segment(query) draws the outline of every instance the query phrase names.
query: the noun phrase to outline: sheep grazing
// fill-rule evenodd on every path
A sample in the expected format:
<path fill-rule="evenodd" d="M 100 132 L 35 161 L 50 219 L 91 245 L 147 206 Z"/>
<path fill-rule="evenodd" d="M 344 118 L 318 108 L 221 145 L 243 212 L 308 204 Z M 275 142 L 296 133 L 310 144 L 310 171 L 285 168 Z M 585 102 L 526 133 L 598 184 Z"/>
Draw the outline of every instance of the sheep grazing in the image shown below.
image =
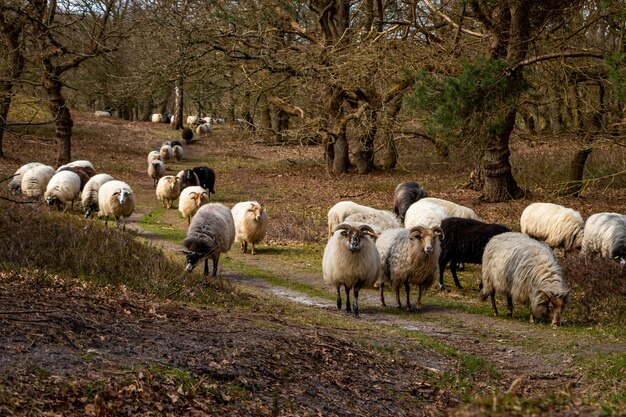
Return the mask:
<path fill-rule="evenodd" d="M 96 174 L 95 170 L 91 167 L 87 166 L 67 166 L 56 171 L 58 172 L 69 171 L 73 172 L 79 176 L 80 180 L 80 190 L 83 191 L 84 187 L 91 177 L 92 177 Z"/>
<path fill-rule="evenodd" d="M 235 242 L 241 242 L 242 252 L 246 253 L 248 244 L 251 244 L 251 255 L 256 254 L 255 248 L 255 244 L 261 242 L 266 235 L 268 218 L 265 208 L 256 201 L 247 201 L 235 204 L 231 210 L 235 224 L 236 234 Z"/>
<path fill-rule="evenodd" d="M 59 172 L 69 167 L 82 167 L 91 168 L 95 173 L 95 169 L 93 165 L 90 161 L 86 160 L 76 160 L 71 162 L 70 162 L 57 168 L 56 172 Z"/>
<path fill-rule="evenodd" d="M 410 206 L 405 214 L 404 224 L 407 229 L 413 228 L 415 226 L 420 225 L 429 228 L 440 226 L 442 221 L 446 218 L 450 217 L 444 208 L 437 204 L 421 199 Z"/>
<path fill-rule="evenodd" d="M 97 117 L 101 117 L 106 118 L 111 117 L 111 113 L 107 111 L 96 110 L 94 114 Z"/>
<path fill-rule="evenodd" d="M 400 221 L 404 222 L 406 212 L 411 205 L 421 199 L 427 197 L 427 193 L 419 183 L 415 182 L 404 182 L 397 185 L 394 192 L 394 206 L 393 211 L 400 220 Z"/>
<path fill-rule="evenodd" d="M 152 164 L 150 163 L 155 160 L 160 160 L 162 161 L 163 159 L 159 151 L 150 151 L 147 158 L 148 164 Z"/>
<path fill-rule="evenodd" d="M 171 120 L 171 116 L 168 113 L 164 113 L 162 116 L 162 123 L 169 124 Z"/>
<path fill-rule="evenodd" d="M 212 277 L 216 276 L 220 254 L 225 253 L 229 250 L 233 243 L 235 238 L 235 228 L 231 210 L 219 203 L 211 203 L 201 206 L 194 216 L 188 229 L 187 238 L 183 241 L 183 245 L 189 250 L 184 252 L 186 255 L 186 271 L 190 273 L 200 261 L 204 258 L 204 275 L 208 276 L 209 272 L 208 265 L 208 258 L 213 259 L 213 266 Z"/>
<path fill-rule="evenodd" d="M 441 223 L 441 228 L 445 234 L 445 238 L 441 243 L 441 253 L 439 259 L 439 283 L 440 289 L 444 289 L 444 282 L 443 280 L 445 267 L 450 261 L 450 268 L 456 287 L 460 289 L 462 288 L 457 275 L 457 264 L 462 262 L 464 263 L 481 264 L 485 247 L 488 242 L 493 236 L 511 231 L 506 226 L 499 224 L 491 224 L 482 222 L 477 220 L 455 217 L 451 217 L 444 219 Z"/>
<path fill-rule="evenodd" d="M 181 134 L 181 138 L 186 142 L 184 143 L 189 144 L 193 139 L 193 130 L 190 128 L 186 127 L 182 129 Z"/>
<path fill-rule="evenodd" d="M 174 201 L 179 198 L 180 194 L 180 180 L 178 177 L 171 175 L 162 176 L 158 181 L 156 189 L 156 195 L 158 199 L 162 202 L 164 208 L 172 208 Z"/>
<path fill-rule="evenodd" d="M 406 294 L 406 307 L 408 311 L 412 310 L 410 299 L 410 285 L 417 285 L 419 289 L 418 300 L 416 306 L 417 311 L 421 308 L 422 293 L 432 285 L 439 273 L 439 265 L 438 261 L 441 251 L 440 240 L 444 240 L 444 231 L 439 227 L 427 228 L 420 226 L 416 226 L 409 229 L 404 228 L 386 230 L 382 232 L 376 243 L 382 267 L 382 273 L 379 280 L 381 306 L 385 306 L 384 293 L 384 284 L 389 283 L 395 292 L 398 309 L 402 307 L 400 296 L 400 287 L 404 286 Z"/>
<path fill-rule="evenodd" d="M 173 155 L 173 159 L 176 161 L 179 161 L 183 159 L 183 155 L 184 153 L 182 145 L 176 145 L 172 146 Z"/>
<path fill-rule="evenodd" d="M 353 213 L 346 217 L 344 221 L 358 223 L 368 224 L 374 228 L 377 233 L 379 233 L 386 229 L 403 227 L 394 213 L 384 210 L 378 210 L 378 213 L 370 213 L 366 214 L 362 213 Z"/>
<path fill-rule="evenodd" d="M 522 213 L 520 220 L 521 232 L 533 238 L 544 241 L 552 248 L 562 248 L 566 253 L 581 248 L 582 244 L 584 225 L 584 221 L 580 213 L 570 208 L 567 208 L 560 205 L 549 203 L 533 203 L 526 207 Z"/>
<path fill-rule="evenodd" d="M 198 116 L 188 116 L 186 120 L 186 124 L 189 125 L 194 125 L 198 123 Z"/>
<path fill-rule="evenodd" d="M 48 183 L 44 196 L 47 205 L 51 206 L 53 205 L 57 207 L 57 209 L 65 211 L 67 208 L 66 203 L 70 201 L 73 209 L 74 202 L 78 197 L 80 193 L 81 180 L 78 174 L 69 170 L 64 170 L 55 174 Z"/>
<path fill-rule="evenodd" d="M 187 218 L 189 227 L 192 218 L 200 207 L 204 204 L 209 203 L 209 197 L 206 190 L 199 186 L 190 186 L 182 189 L 179 199 L 179 206 L 178 208 L 183 218 Z"/>
<path fill-rule="evenodd" d="M 199 124 L 196 128 L 196 134 L 201 135 L 207 135 L 211 133 L 212 133 L 213 128 L 211 124 L 209 123 L 205 123 L 203 124 Z"/>
<path fill-rule="evenodd" d="M 587 256 L 601 256 L 602 258 L 615 260 L 622 265 L 626 265 L 626 215 L 615 213 L 597 213 L 588 218 L 584 228 L 581 253 Z"/>
<path fill-rule="evenodd" d="M 98 205 L 99 209 L 98 216 L 105 219 L 105 226 L 107 225 L 109 216 L 115 217 L 117 228 L 121 223 L 124 231 L 125 229 L 125 220 L 132 215 L 135 207 L 135 196 L 130 186 L 125 182 L 117 180 L 112 180 L 102 184 L 98 191 Z"/>
<path fill-rule="evenodd" d="M 523 234 L 515 232 L 507 232 L 493 237 L 486 245 L 482 261 L 483 265 L 481 299 L 491 298 L 492 308 L 494 315 L 498 315 L 495 300 L 495 293 L 504 295 L 507 300 L 508 316 L 512 316 L 513 302 L 530 306 L 531 313 L 530 322 L 537 320 L 544 321 L 552 316 L 551 324 L 553 328 L 557 327 L 560 321 L 560 317 L 568 300 L 569 291 L 565 284 L 560 267 L 552 250 L 545 243 L 537 241 Z"/>
<path fill-rule="evenodd" d="M 8 185 L 9 191 L 13 194 L 17 194 L 21 192 L 21 187 L 22 177 L 24 173 L 33 168 L 37 166 L 43 166 L 43 164 L 36 162 L 32 162 L 21 166 L 20 168 L 16 170 L 12 176 L 11 180 Z"/>
<path fill-rule="evenodd" d="M 158 113 L 156 113 L 151 115 L 150 119 L 152 123 L 163 123 L 163 115 Z"/>
<path fill-rule="evenodd" d="M 31 168 L 22 175 L 22 181 L 20 186 L 22 193 L 26 196 L 36 200 L 45 193 L 48 183 L 55 173 L 55 169 L 53 167 L 46 165 L 42 165 Z"/>
<path fill-rule="evenodd" d="M 424 198 L 419 201 L 429 202 L 438 205 L 443 208 L 446 212 L 448 217 L 455 217 L 468 218 L 476 220 L 480 220 L 476 213 L 471 208 L 464 206 L 458 204 L 447 200 L 437 198 L 429 197 Z"/>
<path fill-rule="evenodd" d="M 156 187 L 160 178 L 164 176 L 166 172 L 166 170 L 164 162 L 160 160 L 153 160 L 148 166 L 147 172 L 148 176 L 154 180 L 154 187 Z"/>
<path fill-rule="evenodd" d="M 89 218 L 92 213 L 99 211 L 98 204 L 98 194 L 100 186 L 103 184 L 114 179 L 111 175 L 102 173 L 94 176 L 89 179 L 82 191 L 81 200 L 83 206 L 85 210 L 85 218 Z"/>
<path fill-rule="evenodd" d="M 341 223 L 334 227 L 332 235 L 328 241 L 323 254 L 322 265 L 323 278 L 326 283 L 336 287 L 337 295 L 337 308 L 341 311 L 342 303 L 340 288 L 344 286 L 346 297 L 346 312 L 351 313 L 350 296 L 351 289 L 354 297 L 353 308 L 354 314 L 357 318 L 359 314 L 358 296 L 360 289 L 365 285 L 373 285 L 379 276 L 381 265 L 375 242 L 377 235 L 369 225 L 361 225 L 354 223 Z"/>
<path fill-rule="evenodd" d="M 371 207 L 358 204 L 351 201 L 341 201 L 332 206 L 327 213 L 328 225 L 328 239 L 332 236 L 334 228 L 339 224 L 345 221 L 350 216 L 357 213 L 376 216 L 382 211 Z"/>
<path fill-rule="evenodd" d="M 167 145 L 162 145 L 159 152 L 161 156 L 163 161 L 167 161 L 173 158 L 173 150 L 171 146 Z"/>

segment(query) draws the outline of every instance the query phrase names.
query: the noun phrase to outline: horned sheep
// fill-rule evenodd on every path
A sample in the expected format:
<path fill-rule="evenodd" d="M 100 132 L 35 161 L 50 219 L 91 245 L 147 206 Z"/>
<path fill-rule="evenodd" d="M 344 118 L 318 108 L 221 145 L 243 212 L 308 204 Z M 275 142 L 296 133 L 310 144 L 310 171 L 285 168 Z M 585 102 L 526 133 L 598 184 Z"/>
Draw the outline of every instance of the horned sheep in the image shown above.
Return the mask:
<path fill-rule="evenodd" d="M 235 225 L 236 233 L 235 242 L 241 242 L 242 252 L 245 254 L 249 243 L 251 246 L 251 255 L 256 254 L 255 245 L 263 240 L 267 231 L 268 216 L 264 207 L 256 201 L 248 201 L 236 203 L 231 210 Z"/>
<path fill-rule="evenodd" d="M 46 165 L 41 165 L 32 168 L 24 173 L 22 177 L 21 187 L 22 194 L 33 199 L 37 199 L 45 193 L 48 183 L 55 173 L 55 169 L 53 167 Z"/>
<path fill-rule="evenodd" d="M 182 189 L 179 199 L 179 206 L 178 208 L 183 218 L 186 218 L 189 226 L 192 218 L 200 207 L 204 204 L 209 203 L 209 197 L 206 190 L 199 186 L 190 186 Z"/>
<path fill-rule="evenodd" d="M 52 206 L 52 205 L 56 206 L 59 210 L 63 209 L 64 212 L 67 208 L 66 203 L 70 201 L 73 208 L 74 202 L 78 197 L 80 193 L 81 180 L 78 174 L 69 170 L 65 170 L 57 173 L 51 178 L 47 185 L 44 197 L 47 205 Z"/>
<path fill-rule="evenodd" d="M 375 241 L 378 236 L 369 225 L 345 222 L 335 226 L 324 250 L 322 265 L 323 279 L 326 283 L 336 287 L 337 297 L 337 309 L 342 310 L 341 288 L 343 284 L 346 296 L 346 312 L 350 313 L 353 309 L 355 317 L 359 315 L 358 297 L 360 289 L 366 285 L 373 285 L 379 276 L 381 265 Z M 352 289 L 354 298 L 352 310 L 350 303 L 350 293 Z"/>
<path fill-rule="evenodd" d="M 551 313 L 551 324 L 554 329 L 559 325 L 562 312 L 568 300 L 568 290 L 564 281 L 560 267 L 553 252 L 547 244 L 533 239 L 521 233 L 513 232 L 507 232 L 493 237 L 486 245 L 482 261 L 482 284 L 481 297 L 483 301 L 490 296 L 493 314 L 498 315 L 495 300 L 495 294 L 505 295 L 507 302 L 508 316 L 512 316 L 513 308 L 513 302 L 531 306 L 530 321 L 540 320 L 545 322 Z"/>
<path fill-rule="evenodd" d="M 230 209 L 222 204 L 218 203 L 211 203 L 201 206 L 194 216 L 188 229 L 187 238 L 183 241 L 183 245 L 189 250 L 184 252 L 186 256 L 186 271 L 191 272 L 198 263 L 204 259 L 204 275 L 209 275 L 208 262 L 208 258 L 213 259 L 213 267 L 212 276 L 216 277 L 220 254 L 228 252 L 234 242 L 235 236 L 235 229 L 233 217 Z"/>
<path fill-rule="evenodd" d="M 380 256 L 382 271 L 379 281 L 379 285 L 381 305 L 385 307 L 384 292 L 384 284 L 389 283 L 395 292 L 398 309 L 402 308 L 400 297 L 400 287 L 404 286 L 406 293 L 406 307 L 408 311 L 412 310 L 409 293 L 411 284 L 419 287 L 418 299 L 416 307 L 419 311 L 423 292 L 431 287 L 439 273 L 439 265 L 438 261 L 441 251 L 440 240 L 444 240 L 444 233 L 440 227 L 427 228 L 419 225 L 409 229 L 403 228 L 383 230 L 376 243 Z"/>
<path fill-rule="evenodd" d="M 8 188 L 11 193 L 16 194 L 20 193 L 21 189 L 21 184 L 24 173 L 33 168 L 37 166 L 41 166 L 44 164 L 37 162 L 32 162 L 25 164 L 18 168 L 12 176 L 11 180 L 8 185 Z"/>
<path fill-rule="evenodd" d="M 562 248 L 566 253 L 581 248 L 584 228 L 584 220 L 578 211 L 557 204 L 549 203 L 532 203 L 523 210 L 520 220 L 521 232 L 533 238 L 543 241 L 553 248 Z"/>
<path fill-rule="evenodd" d="M 427 193 L 419 183 L 415 182 L 404 182 L 397 185 L 394 191 L 394 207 L 393 211 L 400 220 L 400 221 L 404 222 L 406 212 L 411 205 L 421 199 L 427 197 Z"/>
<path fill-rule="evenodd" d="M 588 218 L 584 228 L 581 253 L 587 256 L 599 255 L 603 258 L 617 261 L 622 265 L 626 265 L 626 215 L 615 213 L 610 213 L 606 212 L 593 214 Z"/>
<path fill-rule="evenodd" d="M 103 173 L 91 177 L 83 189 L 81 196 L 81 201 L 83 206 L 85 210 L 85 218 L 88 218 L 94 212 L 98 212 L 98 194 L 100 186 L 103 184 L 114 179 L 111 175 Z"/>
<path fill-rule="evenodd" d="M 328 227 L 328 239 L 332 236 L 334 228 L 339 224 L 345 221 L 348 216 L 358 213 L 366 215 L 375 215 L 382 211 L 371 207 L 358 204 L 351 201 L 341 201 L 332 206 L 327 213 Z"/>
<path fill-rule="evenodd" d="M 450 263 L 450 270 L 457 288 L 462 288 L 457 275 L 457 263 L 464 263 L 481 264 L 485 247 L 488 242 L 493 236 L 510 231 L 508 227 L 500 224 L 495 224 L 485 223 L 477 220 L 455 217 L 450 217 L 445 219 L 441 223 L 441 228 L 445 234 L 445 238 L 441 243 L 441 253 L 439 259 L 439 285 L 440 289 L 444 289 L 444 271 L 447 264 Z"/>
<path fill-rule="evenodd" d="M 98 192 L 98 204 L 99 210 L 98 215 L 100 218 L 105 217 L 105 227 L 108 221 L 108 217 L 113 216 L 116 220 L 118 228 L 121 223 L 125 231 L 125 220 L 132 215 L 135 207 L 135 196 L 131 187 L 125 182 L 117 180 L 111 180 L 101 185 Z"/>
<path fill-rule="evenodd" d="M 172 208 L 174 201 L 178 199 L 180 195 L 180 180 L 178 177 L 171 175 L 162 176 L 158 181 L 156 189 L 156 195 L 158 199 L 162 202 L 164 208 Z"/>

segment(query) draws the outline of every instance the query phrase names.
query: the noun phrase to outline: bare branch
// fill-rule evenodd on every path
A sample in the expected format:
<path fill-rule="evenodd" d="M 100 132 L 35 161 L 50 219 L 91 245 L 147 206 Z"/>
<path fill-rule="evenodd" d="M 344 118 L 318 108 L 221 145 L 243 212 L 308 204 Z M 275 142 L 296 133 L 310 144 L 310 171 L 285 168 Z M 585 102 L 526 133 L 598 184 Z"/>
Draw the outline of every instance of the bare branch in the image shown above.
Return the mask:
<path fill-rule="evenodd" d="M 481 38 L 485 38 L 489 35 L 484 34 L 484 33 L 472 31 L 463 27 L 455 22 L 448 16 L 440 10 L 434 7 L 434 6 L 430 0 L 424 0 L 424 2 L 431 11 L 439 16 L 455 28 L 469 35 Z"/>

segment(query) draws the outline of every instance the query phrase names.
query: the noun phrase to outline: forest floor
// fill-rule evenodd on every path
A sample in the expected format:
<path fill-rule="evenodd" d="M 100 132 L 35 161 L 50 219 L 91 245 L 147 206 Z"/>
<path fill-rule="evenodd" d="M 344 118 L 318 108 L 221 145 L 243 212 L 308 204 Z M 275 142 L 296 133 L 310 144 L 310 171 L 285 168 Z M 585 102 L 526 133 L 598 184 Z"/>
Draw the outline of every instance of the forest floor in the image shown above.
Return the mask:
<path fill-rule="evenodd" d="M 38 271 L 0 274 L 0 415 L 451 415 L 589 415 L 625 413 L 605 393 L 619 392 L 626 382 L 619 374 L 613 379 L 594 379 L 594 363 L 606 354 L 626 358 L 626 339 L 601 329 L 583 329 L 565 324 L 559 329 L 527 323 L 527 310 L 518 310 L 513 318 L 493 317 L 486 303 L 479 303 L 476 283 L 480 268 L 469 266 L 461 275 L 465 289 L 432 290 L 426 294 L 422 311 L 411 313 L 396 309 L 393 295 L 387 292 L 388 308 L 379 307 L 377 289 L 362 290 L 360 319 L 336 310 L 334 290 L 323 284 L 319 264 L 325 231 L 325 210 L 338 200 L 350 199 L 381 208 L 390 208 L 395 184 L 411 179 L 412 172 L 332 177 L 320 165 L 319 147 L 269 147 L 251 140 L 241 141 L 234 129 L 223 127 L 207 138 L 198 138 L 185 149 L 185 159 L 168 167 L 168 175 L 185 166 L 208 164 L 217 172 L 216 200 L 226 204 L 253 199 L 267 204 L 272 224 L 266 242 L 259 245 L 257 255 L 243 254 L 236 245 L 222 259 L 218 280 L 221 290 L 243 298 L 235 307 L 201 305 L 153 297 L 117 287 L 98 286 L 70 278 L 42 274 Z M 139 236 L 182 260 L 180 238 L 187 226 L 176 210 L 161 209 L 145 171 L 145 156 L 173 133 L 150 123 L 102 122 L 86 116 L 78 119 L 77 159 L 89 159 L 102 170 L 131 183 L 140 202 L 128 226 Z M 484 220 L 513 224 L 529 200 L 497 205 L 481 202 L 477 193 L 443 183 L 435 195 L 474 207 Z M 620 190 L 606 194 L 602 211 L 620 211 L 626 204 L 626 197 Z M 595 198 L 575 199 L 576 208 L 586 216 L 598 207 Z M 80 136 L 80 125 L 87 133 L 95 126 L 108 132 L 96 140 Z M 27 161 L 10 160 L 5 175 Z M 435 176 L 420 175 L 420 183 L 435 182 Z M 42 154 L 29 157 L 51 163 Z M 47 143 L 34 136 L 25 140 Z"/>

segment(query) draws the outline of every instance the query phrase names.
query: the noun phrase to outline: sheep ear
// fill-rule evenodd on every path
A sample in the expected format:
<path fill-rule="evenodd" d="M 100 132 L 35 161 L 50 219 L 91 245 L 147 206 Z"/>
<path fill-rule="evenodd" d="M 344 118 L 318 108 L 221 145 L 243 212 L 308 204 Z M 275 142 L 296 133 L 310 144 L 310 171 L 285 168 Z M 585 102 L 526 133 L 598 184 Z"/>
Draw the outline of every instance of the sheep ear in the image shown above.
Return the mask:
<path fill-rule="evenodd" d="M 435 227 L 431 230 L 433 230 L 434 234 L 440 238 L 440 240 L 444 240 L 445 236 L 443 229 L 440 227 Z"/>
<path fill-rule="evenodd" d="M 409 232 L 409 237 L 410 239 L 421 238 L 421 237 L 423 233 L 426 229 L 422 226 L 415 226 L 411 228 Z"/>

